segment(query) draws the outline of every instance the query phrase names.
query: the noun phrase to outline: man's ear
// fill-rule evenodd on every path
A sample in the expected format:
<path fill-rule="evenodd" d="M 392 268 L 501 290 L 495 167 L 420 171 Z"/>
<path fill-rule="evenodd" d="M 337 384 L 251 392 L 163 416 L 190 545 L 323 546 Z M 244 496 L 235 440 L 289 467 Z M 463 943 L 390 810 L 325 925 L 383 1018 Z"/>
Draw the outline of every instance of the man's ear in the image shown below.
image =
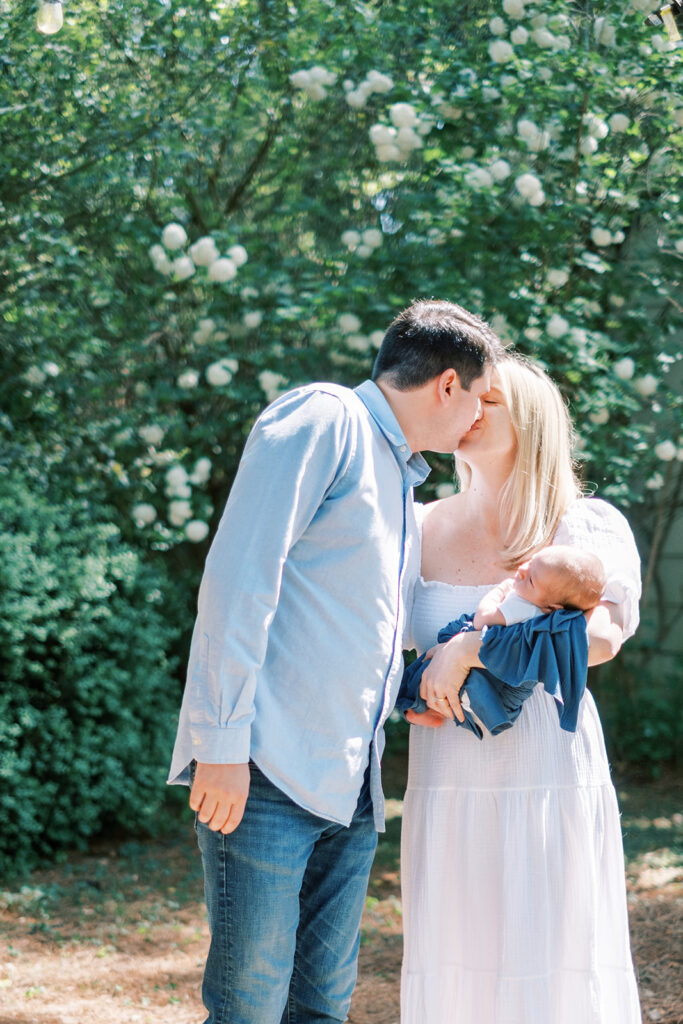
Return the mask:
<path fill-rule="evenodd" d="M 444 396 L 451 397 L 454 391 L 459 389 L 459 380 L 458 373 L 452 367 L 442 372 L 438 379 L 439 385 L 439 394 Z"/>

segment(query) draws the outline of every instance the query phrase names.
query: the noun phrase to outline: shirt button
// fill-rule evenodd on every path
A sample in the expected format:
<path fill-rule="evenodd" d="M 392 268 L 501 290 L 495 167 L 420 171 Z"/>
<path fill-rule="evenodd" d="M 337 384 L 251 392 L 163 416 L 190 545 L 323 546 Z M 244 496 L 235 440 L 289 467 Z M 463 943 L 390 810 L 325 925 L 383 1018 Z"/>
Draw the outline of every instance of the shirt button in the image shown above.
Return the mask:
<path fill-rule="evenodd" d="M 400 448 L 401 453 L 402 452 L 406 452 L 407 451 L 407 447 L 406 445 L 402 445 Z"/>

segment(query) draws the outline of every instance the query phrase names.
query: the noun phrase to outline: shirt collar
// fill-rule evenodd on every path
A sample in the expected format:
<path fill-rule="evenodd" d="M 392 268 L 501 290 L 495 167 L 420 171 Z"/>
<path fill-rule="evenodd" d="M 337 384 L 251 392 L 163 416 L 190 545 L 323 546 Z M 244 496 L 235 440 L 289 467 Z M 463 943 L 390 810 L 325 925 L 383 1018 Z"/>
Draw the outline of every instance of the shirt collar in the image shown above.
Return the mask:
<path fill-rule="evenodd" d="M 429 465 L 420 453 L 412 453 L 395 415 L 381 390 L 372 380 L 366 380 L 354 389 L 387 440 L 396 458 L 407 486 L 417 486 L 425 480 L 430 471 Z"/>

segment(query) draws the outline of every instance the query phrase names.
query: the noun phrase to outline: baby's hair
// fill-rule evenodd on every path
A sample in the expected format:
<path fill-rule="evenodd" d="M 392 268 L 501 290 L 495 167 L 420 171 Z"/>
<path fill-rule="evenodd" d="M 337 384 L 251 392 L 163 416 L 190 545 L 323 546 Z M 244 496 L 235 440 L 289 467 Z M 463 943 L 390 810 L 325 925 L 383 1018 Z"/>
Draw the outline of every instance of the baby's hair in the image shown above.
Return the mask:
<path fill-rule="evenodd" d="M 562 581 L 561 599 L 557 602 L 566 608 L 587 611 L 596 606 L 601 599 L 606 583 L 606 574 L 601 560 L 594 554 L 566 545 L 553 545 L 539 552 L 547 566 L 557 573 Z"/>

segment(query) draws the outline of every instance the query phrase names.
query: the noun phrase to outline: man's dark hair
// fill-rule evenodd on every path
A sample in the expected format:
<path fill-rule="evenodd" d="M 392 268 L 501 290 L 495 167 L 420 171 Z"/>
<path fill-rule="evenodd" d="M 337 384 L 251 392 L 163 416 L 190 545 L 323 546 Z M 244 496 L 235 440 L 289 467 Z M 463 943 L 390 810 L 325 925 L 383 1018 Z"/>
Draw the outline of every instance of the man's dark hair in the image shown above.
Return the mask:
<path fill-rule="evenodd" d="M 415 302 L 400 313 L 390 325 L 384 337 L 373 368 L 372 380 L 383 378 L 396 390 L 410 390 L 421 386 L 452 367 L 457 373 L 461 386 L 468 391 L 474 380 L 480 376 L 487 365 L 493 365 L 503 352 L 502 343 L 485 321 L 456 304 L 440 300 L 421 300 Z"/>

